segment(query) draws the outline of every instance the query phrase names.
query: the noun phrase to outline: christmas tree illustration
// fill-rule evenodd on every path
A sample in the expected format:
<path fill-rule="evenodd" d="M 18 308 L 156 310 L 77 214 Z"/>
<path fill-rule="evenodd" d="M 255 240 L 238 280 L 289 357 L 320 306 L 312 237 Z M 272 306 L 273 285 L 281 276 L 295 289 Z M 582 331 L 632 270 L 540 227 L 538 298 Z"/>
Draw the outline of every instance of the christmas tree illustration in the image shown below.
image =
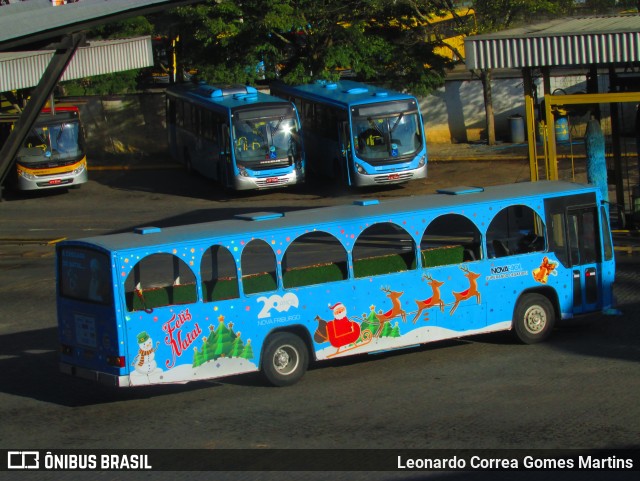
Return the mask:
<path fill-rule="evenodd" d="M 245 359 L 250 360 L 254 358 L 254 354 L 252 348 L 250 339 L 248 339 L 246 344 L 240 357 L 244 358 Z"/>
<path fill-rule="evenodd" d="M 209 332 L 208 336 L 202 336 L 203 343 L 199 350 L 196 346 L 194 349 L 193 367 L 197 367 L 211 360 L 215 360 L 221 357 L 239 357 L 247 359 L 251 359 L 255 356 L 249 342 L 245 345 L 241 338 L 241 332 L 235 333 L 233 329 L 233 323 L 224 324 L 225 317 L 221 315 L 218 319 L 219 324 L 215 329 L 213 325 L 209 325 Z"/>
<path fill-rule="evenodd" d="M 400 337 L 400 331 L 398 322 L 396 322 L 389 336 L 395 338 Z"/>
<path fill-rule="evenodd" d="M 391 323 L 389 322 L 385 322 L 384 326 L 380 335 L 380 337 L 391 337 L 393 329 L 392 330 Z"/>
<path fill-rule="evenodd" d="M 241 357 L 242 353 L 244 349 L 244 344 L 241 338 L 241 334 L 242 333 L 238 332 L 232 344 L 231 349 L 229 355 L 231 357 Z"/>
<path fill-rule="evenodd" d="M 202 364 L 202 362 L 203 356 L 201 352 L 199 352 L 197 347 L 194 347 L 194 357 L 192 366 L 195 368 Z"/>
<path fill-rule="evenodd" d="M 378 320 L 376 316 L 375 309 L 375 305 L 370 305 L 370 311 L 368 315 L 364 314 L 362 316 L 364 320 L 361 324 L 361 332 L 368 330 L 373 334 L 374 334 L 378 331 L 380 322 Z"/>
<path fill-rule="evenodd" d="M 213 342 L 213 358 L 217 359 L 220 357 L 229 357 L 234 339 L 232 328 L 232 323 L 228 328 L 224 323 L 224 316 L 219 316 L 219 323 L 218 327 L 215 331 L 215 334 Z"/>

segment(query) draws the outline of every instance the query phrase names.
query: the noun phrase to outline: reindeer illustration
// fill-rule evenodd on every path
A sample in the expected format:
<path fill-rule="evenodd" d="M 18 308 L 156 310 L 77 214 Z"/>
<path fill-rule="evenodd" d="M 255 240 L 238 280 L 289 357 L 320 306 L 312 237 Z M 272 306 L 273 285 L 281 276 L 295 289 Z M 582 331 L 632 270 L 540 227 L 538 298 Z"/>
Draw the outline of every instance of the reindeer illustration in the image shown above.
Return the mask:
<path fill-rule="evenodd" d="M 439 306 L 441 311 L 444 312 L 445 304 L 441 297 L 440 288 L 445 283 L 432 278 L 429 274 L 424 274 L 422 278 L 427 281 L 427 282 L 432 289 L 432 295 L 430 298 L 423 300 L 416 300 L 418 311 L 413 319 L 413 323 L 416 323 L 420 315 L 424 310 L 435 306 Z"/>
<path fill-rule="evenodd" d="M 473 272 L 472 272 L 467 268 L 463 266 L 459 267 L 464 271 L 464 275 L 469 281 L 469 288 L 463 291 L 459 292 L 452 291 L 455 301 L 449 313 L 451 315 L 455 312 L 460 302 L 467 300 L 475 296 L 479 305 L 481 301 L 481 296 L 479 290 L 478 292 L 477 280 L 481 275 Z"/>
<path fill-rule="evenodd" d="M 404 293 L 404 291 L 393 291 L 388 287 L 381 287 L 381 289 L 392 302 L 392 308 L 385 313 L 376 313 L 375 315 L 380 324 L 380 325 L 377 331 L 374 335 L 376 338 L 381 333 L 385 323 L 399 316 L 400 316 L 403 322 L 406 322 L 406 311 L 402 307 L 399 299 Z"/>

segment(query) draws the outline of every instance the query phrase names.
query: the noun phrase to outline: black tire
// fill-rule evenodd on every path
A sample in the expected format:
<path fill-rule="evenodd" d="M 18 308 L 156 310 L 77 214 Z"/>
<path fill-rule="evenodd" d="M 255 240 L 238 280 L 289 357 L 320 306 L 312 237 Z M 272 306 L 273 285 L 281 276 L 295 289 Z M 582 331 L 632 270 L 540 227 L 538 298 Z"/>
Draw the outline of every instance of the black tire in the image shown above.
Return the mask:
<path fill-rule="evenodd" d="M 547 297 L 540 294 L 530 293 L 522 296 L 518 302 L 514 312 L 513 324 L 515 333 L 519 340 L 526 344 L 532 344 L 544 341 L 549 337 L 553 329 L 555 322 L 555 312 L 552 304 Z"/>
<path fill-rule="evenodd" d="M 290 333 L 283 332 L 274 334 L 268 338 L 263 351 L 261 373 L 266 382 L 274 386 L 279 387 L 293 385 L 301 379 L 307 370 L 309 357 L 306 344 L 297 336 Z"/>

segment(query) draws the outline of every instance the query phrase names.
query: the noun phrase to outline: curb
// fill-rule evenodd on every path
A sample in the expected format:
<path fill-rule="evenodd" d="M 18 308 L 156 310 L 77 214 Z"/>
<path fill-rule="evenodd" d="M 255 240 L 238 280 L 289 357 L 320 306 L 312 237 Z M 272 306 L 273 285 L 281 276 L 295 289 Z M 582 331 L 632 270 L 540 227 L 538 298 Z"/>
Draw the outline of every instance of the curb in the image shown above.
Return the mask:
<path fill-rule="evenodd" d="M 184 167 L 180 165 L 150 164 L 152 165 L 133 165 L 119 164 L 117 165 L 89 165 L 88 168 L 89 171 L 123 171 L 146 170 L 155 170 L 174 169 L 178 169 Z"/>
<path fill-rule="evenodd" d="M 59 238 L 52 239 L 48 238 L 0 238 L 0 244 L 9 245 L 40 245 L 51 246 L 56 244 L 62 241 L 67 239 L 67 237 L 63 237 Z"/>

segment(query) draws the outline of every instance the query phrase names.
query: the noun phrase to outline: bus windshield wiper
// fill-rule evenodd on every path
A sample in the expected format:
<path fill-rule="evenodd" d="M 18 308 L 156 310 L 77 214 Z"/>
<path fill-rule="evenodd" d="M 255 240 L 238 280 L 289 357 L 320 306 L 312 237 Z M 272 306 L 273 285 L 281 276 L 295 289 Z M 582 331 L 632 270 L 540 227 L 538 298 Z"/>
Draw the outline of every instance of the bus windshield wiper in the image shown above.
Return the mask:
<path fill-rule="evenodd" d="M 391 133 L 393 133 L 399 124 L 404 115 L 404 112 L 401 112 L 397 119 L 393 125 L 390 130 Z"/>
<path fill-rule="evenodd" d="M 372 129 L 376 131 L 381 135 L 379 136 L 383 136 L 383 132 L 379 129 L 375 122 L 374 122 L 372 117 L 368 117 L 367 119 L 370 124 Z"/>

